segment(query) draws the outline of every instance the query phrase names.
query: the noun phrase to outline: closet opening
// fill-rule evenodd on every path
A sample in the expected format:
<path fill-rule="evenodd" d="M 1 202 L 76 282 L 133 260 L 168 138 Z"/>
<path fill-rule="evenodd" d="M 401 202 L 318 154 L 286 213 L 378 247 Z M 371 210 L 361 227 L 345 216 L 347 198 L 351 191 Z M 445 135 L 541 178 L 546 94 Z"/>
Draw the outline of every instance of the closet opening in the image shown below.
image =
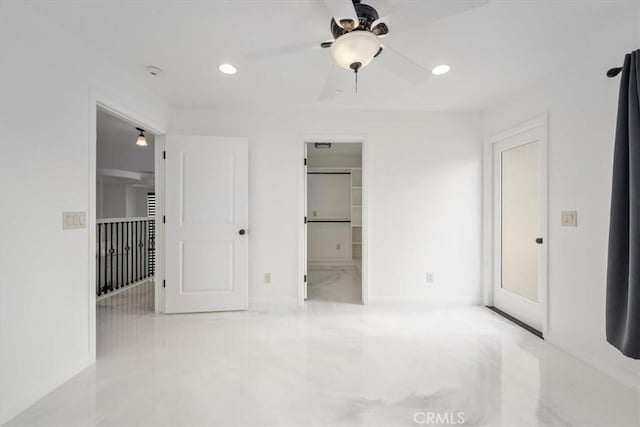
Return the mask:
<path fill-rule="evenodd" d="M 305 236 L 306 244 L 305 301 L 310 302 L 320 302 L 354 304 L 363 304 L 363 205 L 363 143 L 306 142 L 305 147 L 306 152 L 305 195 Z"/>

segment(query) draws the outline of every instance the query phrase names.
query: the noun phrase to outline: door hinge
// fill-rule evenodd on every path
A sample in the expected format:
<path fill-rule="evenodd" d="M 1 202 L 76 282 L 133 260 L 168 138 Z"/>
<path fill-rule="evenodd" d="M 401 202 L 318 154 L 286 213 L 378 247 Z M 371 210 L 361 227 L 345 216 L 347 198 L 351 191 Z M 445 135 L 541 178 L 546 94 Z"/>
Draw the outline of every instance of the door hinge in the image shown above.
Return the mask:
<path fill-rule="evenodd" d="M 307 281 L 307 276 L 305 273 L 304 278 L 304 283 L 308 282 Z"/>
<path fill-rule="evenodd" d="M 166 151 L 163 151 L 163 159 L 166 159 Z"/>
<path fill-rule="evenodd" d="M 305 215 L 304 220 L 304 224 L 307 224 L 307 218 Z"/>
<path fill-rule="evenodd" d="M 163 224 L 166 223 L 166 217 L 167 216 L 163 215 Z"/>
<path fill-rule="evenodd" d="M 304 161 L 304 165 L 307 166 L 307 158 L 305 158 Z"/>
<path fill-rule="evenodd" d="M 163 280 L 163 288 L 166 288 L 166 280 Z"/>

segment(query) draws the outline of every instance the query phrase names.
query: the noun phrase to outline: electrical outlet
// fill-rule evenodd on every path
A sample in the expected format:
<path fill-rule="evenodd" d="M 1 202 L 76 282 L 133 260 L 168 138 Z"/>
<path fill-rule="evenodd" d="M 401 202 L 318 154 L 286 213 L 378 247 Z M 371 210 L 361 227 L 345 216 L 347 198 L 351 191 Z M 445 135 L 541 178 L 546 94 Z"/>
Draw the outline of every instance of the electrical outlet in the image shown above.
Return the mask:
<path fill-rule="evenodd" d="M 340 250 L 341 248 L 341 247 L 340 243 L 337 243 L 336 246 L 336 250 Z"/>
<path fill-rule="evenodd" d="M 426 282 L 427 284 L 431 284 L 434 283 L 434 273 L 432 272 L 427 272 L 426 275 Z"/>
<path fill-rule="evenodd" d="M 562 211 L 561 214 L 561 226 L 566 227 L 577 227 L 577 211 Z"/>
<path fill-rule="evenodd" d="M 270 284 L 271 282 L 271 273 L 265 273 L 264 276 L 264 283 L 266 284 Z"/>

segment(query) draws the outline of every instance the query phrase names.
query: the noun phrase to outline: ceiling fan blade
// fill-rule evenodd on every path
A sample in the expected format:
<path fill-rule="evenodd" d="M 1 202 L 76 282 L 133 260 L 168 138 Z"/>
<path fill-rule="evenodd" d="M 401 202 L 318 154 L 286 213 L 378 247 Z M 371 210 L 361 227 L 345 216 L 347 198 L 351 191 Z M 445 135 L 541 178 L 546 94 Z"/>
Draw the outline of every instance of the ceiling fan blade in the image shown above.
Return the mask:
<path fill-rule="evenodd" d="M 410 84 L 417 85 L 427 80 L 431 75 L 431 71 L 414 60 L 385 43 L 383 46 L 383 50 L 379 56 L 374 61 L 378 62 L 388 70 L 409 82 Z"/>
<path fill-rule="evenodd" d="M 488 0 L 433 0 L 429 1 L 419 0 L 399 0 L 391 4 L 386 0 L 372 0 L 371 2 L 382 16 L 371 25 L 374 26 L 383 21 L 390 28 L 392 33 L 400 33 L 416 29 L 424 28 L 424 26 L 444 18 L 468 11 L 488 4 Z"/>
<path fill-rule="evenodd" d="M 324 0 L 326 5 L 330 12 L 333 17 L 338 24 L 344 27 L 345 23 L 345 20 L 354 22 L 355 26 L 359 23 L 359 19 L 357 13 L 353 4 L 352 0 Z"/>
<path fill-rule="evenodd" d="M 331 69 L 320 94 L 319 100 L 322 101 L 333 99 L 339 96 L 347 96 L 350 92 L 348 91 L 347 86 L 352 87 L 353 74 L 350 72 L 341 68 L 335 64 L 333 64 Z"/>
<path fill-rule="evenodd" d="M 244 55 L 244 59 L 257 60 L 269 58 L 278 57 L 321 49 L 321 42 L 307 42 L 305 43 L 301 43 L 278 47 L 276 48 L 262 50 L 258 51 L 250 52 Z"/>

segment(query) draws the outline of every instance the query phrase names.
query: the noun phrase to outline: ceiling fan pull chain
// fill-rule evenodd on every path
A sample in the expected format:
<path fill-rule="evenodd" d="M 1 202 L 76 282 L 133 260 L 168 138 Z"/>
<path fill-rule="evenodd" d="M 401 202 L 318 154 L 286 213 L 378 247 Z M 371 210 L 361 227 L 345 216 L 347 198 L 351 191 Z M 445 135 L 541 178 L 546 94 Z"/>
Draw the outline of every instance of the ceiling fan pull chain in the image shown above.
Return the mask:
<path fill-rule="evenodd" d="M 358 91 L 358 72 L 356 69 L 355 74 L 355 92 L 357 95 Z"/>
<path fill-rule="evenodd" d="M 358 72 L 362 65 L 360 62 L 355 62 L 350 65 L 350 68 L 354 71 L 355 75 L 355 92 L 357 95 L 358 89 Z"/>

